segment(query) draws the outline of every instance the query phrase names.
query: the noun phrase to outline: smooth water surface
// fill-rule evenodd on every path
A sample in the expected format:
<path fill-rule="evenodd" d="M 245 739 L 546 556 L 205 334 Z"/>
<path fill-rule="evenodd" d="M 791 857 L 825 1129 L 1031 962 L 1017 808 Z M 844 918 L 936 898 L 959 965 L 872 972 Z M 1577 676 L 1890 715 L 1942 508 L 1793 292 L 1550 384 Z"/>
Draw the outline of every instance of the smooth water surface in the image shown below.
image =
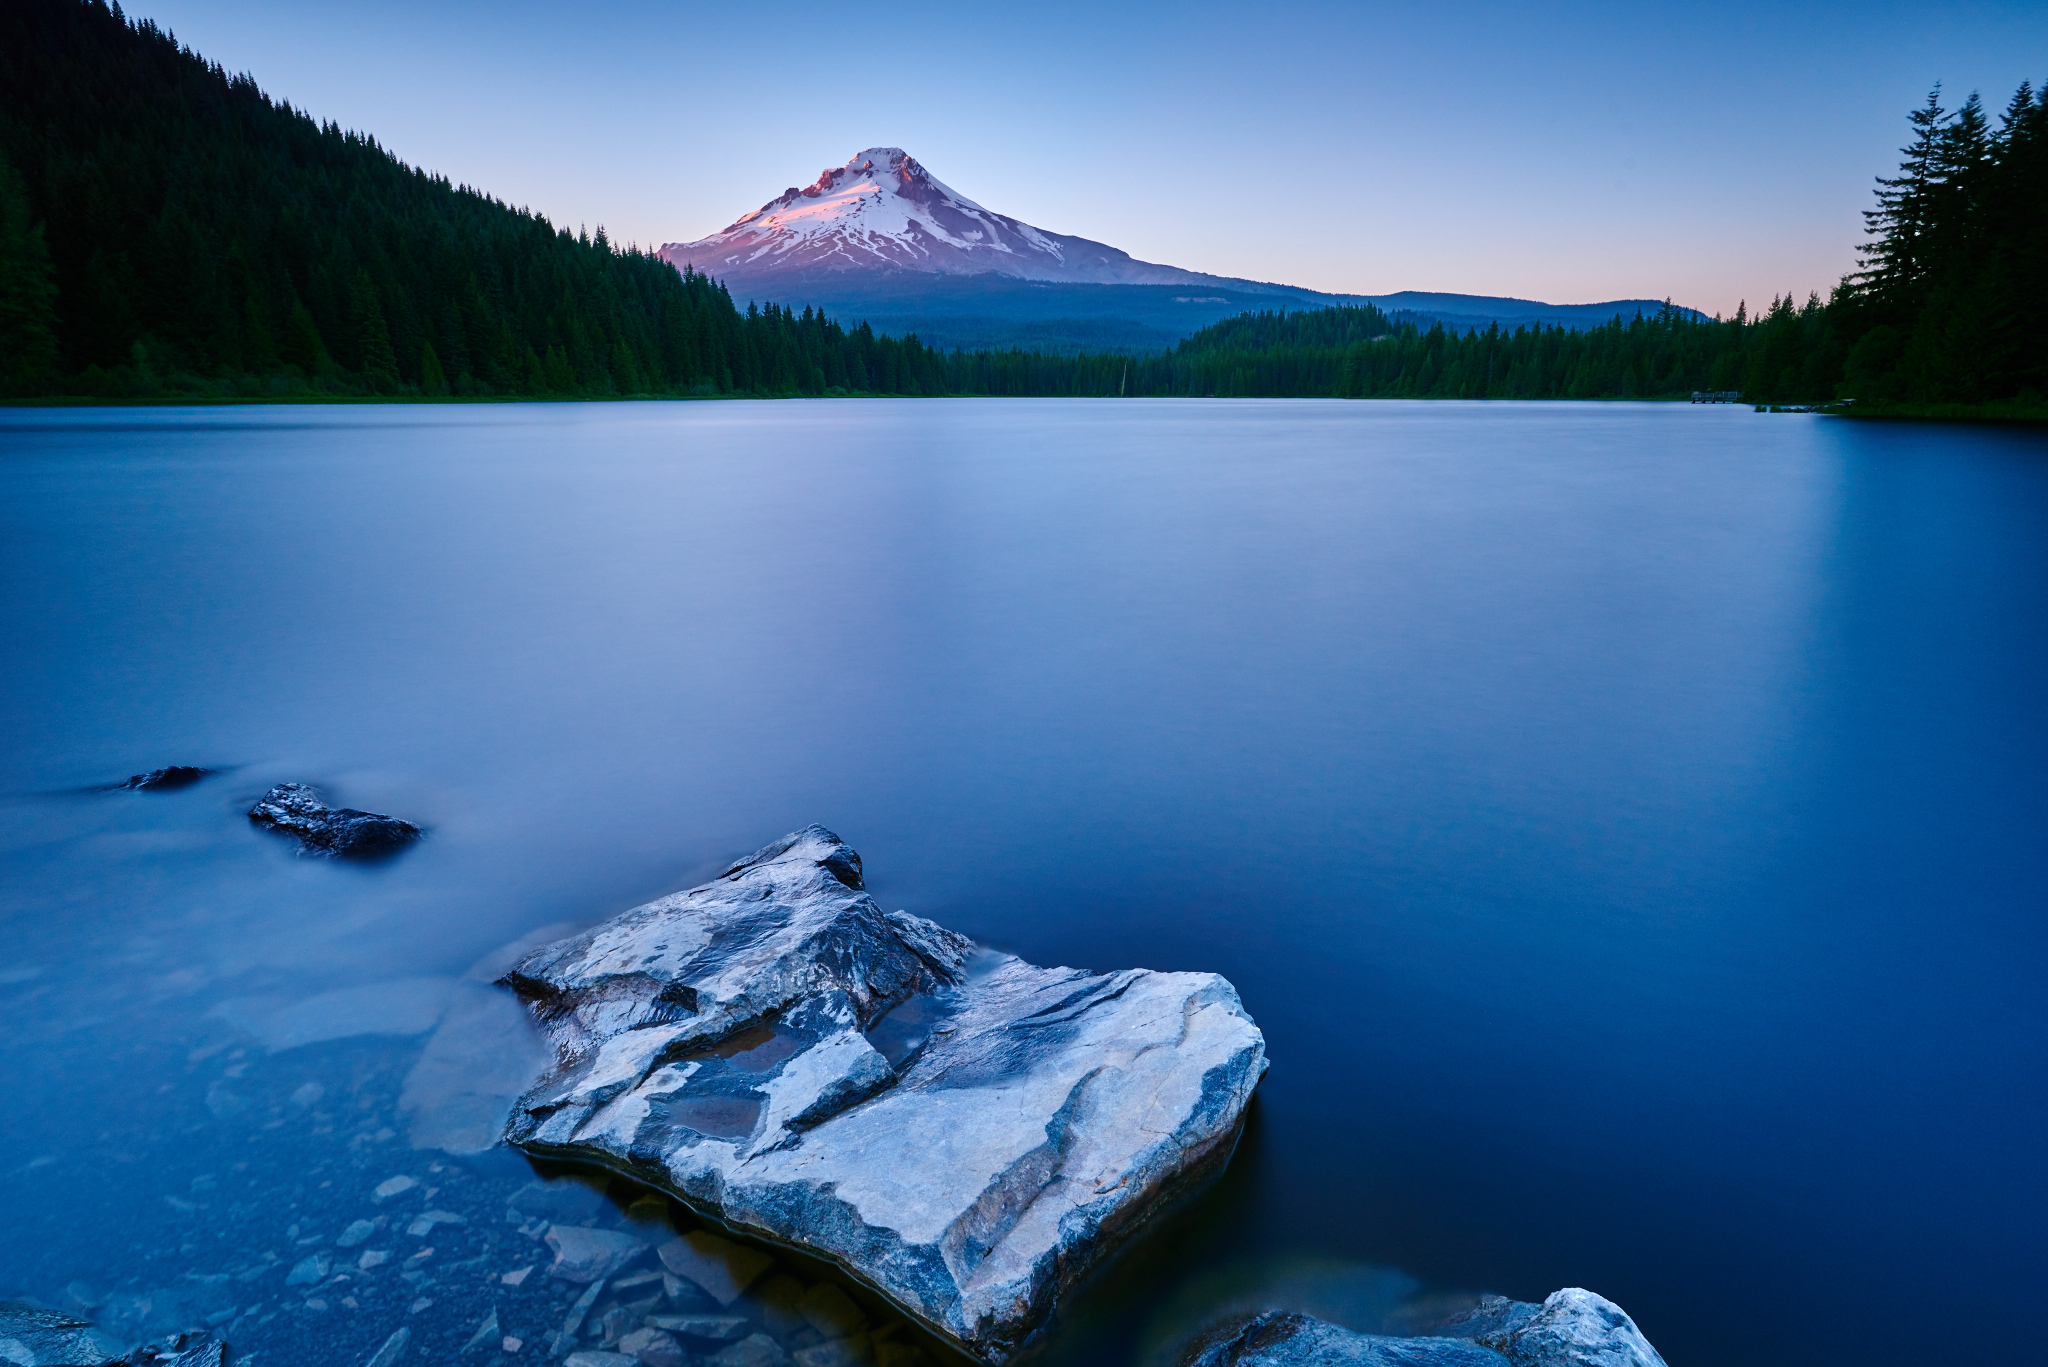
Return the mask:
<path fill-rule="evenodd" d="M 537 1247 L 495 1205 L 532 1175 L 515 1156 L 415 1153 L 401 1092 L 472 964 L 527 933 L 606 917 L 812 820 L 859 848 L 877 896 L 1041 963 L 1222 971 L 1266 1032 L 1273 1064 L 1231 1174 L 1071 1313 L 1061 1361 L 1137 1363 L 1191 1316 L 1258 1286 L 1363 1285 L 1392 1267 L 1437 1290 L 1593 1288 L 1626 1306 L 1675 1367 L 2005 1360 L 2043 1280 L 2048 713 L 2048 443 L 2038 435 L 1666 406 L 1167 401 L 834 402 L 54 411 L 0 413 L 0 610 L 7 1109 L 0 1293 L 101 1303 L 188 1294 L 275 1361 L 358 1363 L 405 1324 L 421 1360 L 452 1360 L 486 1310 L 553 1330 L 561 1292 L 501 1281 Z M 292 778 L 431 827 L 423 846 L 376 869 L 303 861 L 240 816 L 267 785 Z M 280 1271 L 377 1206 L 368 1185 L 394 1174 L 494 1193 L 464 1225 L 373 1239 L 394 1261 L 310 1301 Z M 167 763 L 226 770 L 177 794 L 80 791 Z"/>

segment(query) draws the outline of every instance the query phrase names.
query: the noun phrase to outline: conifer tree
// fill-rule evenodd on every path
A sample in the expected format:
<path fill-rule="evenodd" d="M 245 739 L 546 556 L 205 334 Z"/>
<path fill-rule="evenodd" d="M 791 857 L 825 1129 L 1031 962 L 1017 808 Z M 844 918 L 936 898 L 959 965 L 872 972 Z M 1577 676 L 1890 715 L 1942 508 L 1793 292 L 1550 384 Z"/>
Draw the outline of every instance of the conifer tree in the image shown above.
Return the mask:
<path fill-rule="evenodd" d="M 57 365 L 55 322 L 56 286 L 41 223 L 34 221 L 25 183 L 4 157 L 0 157 L 0 393 L 33 394 L 55 377 Z"/>

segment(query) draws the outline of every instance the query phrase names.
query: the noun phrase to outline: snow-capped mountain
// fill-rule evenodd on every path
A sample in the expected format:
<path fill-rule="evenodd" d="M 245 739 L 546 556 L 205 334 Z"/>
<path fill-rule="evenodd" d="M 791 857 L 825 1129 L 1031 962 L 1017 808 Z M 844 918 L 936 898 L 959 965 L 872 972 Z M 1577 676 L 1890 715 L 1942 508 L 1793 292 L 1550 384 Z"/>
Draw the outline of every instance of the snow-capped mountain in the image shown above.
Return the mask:
<path fill-rule="evenodd" d="M 1140 261 L 1106 244 L 1040 229 L 987 209 L 943 184 L 900 148 L 880 147 L 859 152 L 843 166 L 825 170 L 809 188 L 793 188 L 716 234 L 693 242 L 664 244 L 659 254 L 679 268 L 687 265 L 723 280 L 752 283 L 847 272 L 902 271 L 955 276 L 992 274 L 1030 281 L 1125 285 L 1188 285 L 1212 283 L 1217 277 Z"/>
<path fill-rule="evenodd" d="M 1281 284 L 1223 277 L 1142 261 L 1097 241 L 1046 231 L 986 208 L 945 185 L 898 147 L 865 149 L 803 190 L 793 188 L 717 233 L 693 242 L 664 244 L 659 254 L 677 268 L 691 267 L 726 284 L 738 300 L 816 307 L 846 325 L 866 321 L 882 332 L 916 333 L 930 344 L 963 348 L 1019 346 L 1047 351 L 1157 351 L 1209 323 L 1247 311 L 1374 303 L 1424 326 L 1435 320 L 1455 328 L 1528 325 L 1590 326 L 1660 307 L 1650 299 L 1573 306 L 1455 294 L 1337 295 Z"/>

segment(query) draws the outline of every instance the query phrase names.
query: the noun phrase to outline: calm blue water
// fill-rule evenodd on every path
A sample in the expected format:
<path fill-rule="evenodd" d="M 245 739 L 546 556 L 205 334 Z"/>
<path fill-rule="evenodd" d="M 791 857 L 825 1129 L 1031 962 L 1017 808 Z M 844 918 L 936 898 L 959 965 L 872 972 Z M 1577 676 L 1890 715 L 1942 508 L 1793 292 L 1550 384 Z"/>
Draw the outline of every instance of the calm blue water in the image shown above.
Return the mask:
<path fill-rule="evenodd" d="M 545 924 L 598 920 L 809 821 L 826 823 L 862 851 L 877 896 L 1043 963 L 1221 970 L 1266 1031 L 1273 1065 L 1233 1172 L 1205 1203 L 1074 1312 L 1065 1361 L 1135 1362 L 1179 1314 L 1248 1285 L 1399 1269 L 1432 1289 L 1596 1289 L 1626 1306 L 1675 1367 L 2009 1359 L 2044 1275 L 2048 930 L 2048 438 L 1671 406 L 1265 402 L 853 401 L 726 404 L 52 411 L 0 413 L 0 765 L 7 1119 L 0 1131 L 0 1294 L 220 1285 L 242 1342 L 314 1343 L 358 1362 L 412 1312 L 403 1297 L 264 1320 L 224 1270 L 334 1234 L 358 1185 L 401 1171 L 452 1184 L 525 1181 L 517 1158 L 414 1155 L 392 1100 L 434 1018 L 267 1052 L 246 1022 L 325 991 L 455 976 L 493 948 Z M 422 848 L 374 871 L 300 861 L 238 814 L 284 778 L 432 827 Z M 176 795 L 75 792 L 172 762 L 231 770 Z M 459 1347 L 485 1294 L 444 1273 L 435 1298 Z"/>

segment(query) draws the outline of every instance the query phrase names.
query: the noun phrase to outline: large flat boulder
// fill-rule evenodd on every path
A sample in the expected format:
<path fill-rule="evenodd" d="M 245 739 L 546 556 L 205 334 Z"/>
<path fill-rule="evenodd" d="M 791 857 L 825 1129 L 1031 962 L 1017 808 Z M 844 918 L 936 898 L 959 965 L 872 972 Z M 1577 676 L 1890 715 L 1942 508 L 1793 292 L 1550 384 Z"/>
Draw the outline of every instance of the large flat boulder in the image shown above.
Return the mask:
<path fill-rule="evenodd" d="M 557 1065 L 514 1107 L 507 1138 L 530 1153 L 602 1164 L 660 1188 L 734 1228 L 828 1258 L 973 1355 L 998 1364 L 1029 1342 L 1067 1291 L 1182 1191 L 1226 1162 L 1265 1062 L 1264 1039 L 1227 981 L 1216 974 L 1042 968 L 978 948 L 965 937 L 903 912 L 884 912 L 864 890 L 858 854 L 816 825 L 774 842 L 706 885 L 661 899 L 528 955 L 507 974 L 556 1051 Z"/>

